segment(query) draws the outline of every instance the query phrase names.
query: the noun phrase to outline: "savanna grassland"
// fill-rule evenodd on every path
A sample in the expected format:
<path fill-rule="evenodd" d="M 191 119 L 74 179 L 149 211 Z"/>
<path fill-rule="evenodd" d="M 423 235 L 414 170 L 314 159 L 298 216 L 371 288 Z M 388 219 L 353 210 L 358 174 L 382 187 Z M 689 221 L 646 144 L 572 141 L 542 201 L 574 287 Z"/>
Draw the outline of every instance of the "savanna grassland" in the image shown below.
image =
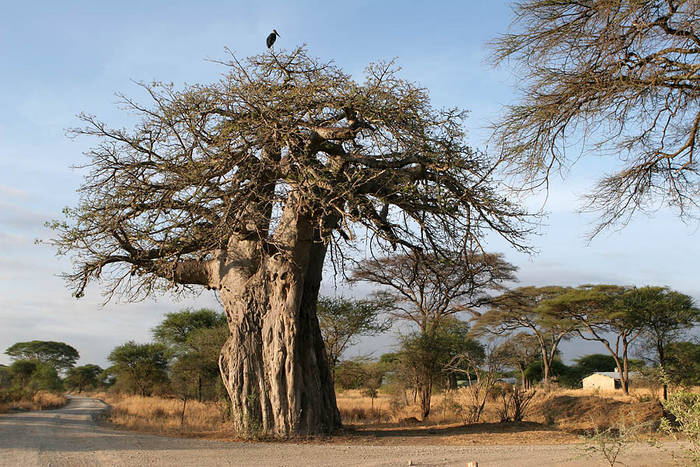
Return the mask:
<path fill-rule="evenodd" d="M 6 398 L 6 400 L 0 401 L 0 413 L 5 413 L 11 411 L 46 410 L 55 409 L 64 406 L 67 400 L 64 395 L 45 391 L 39 391 L 33 394 L 19 395 L 13 398 Z"/>
<path fill-rule="evenodd" d="M 629 396 L 616 392 L 603 392 L 559 389 L 537 392 L 526 411 L 523 422 L 501 422 L 502 401 L 497 397 L 488 396 L 479 422 L 465 423 L 463 410 L 472 400 L 467 387 L 456 390 L 443 392 L 433 397 L 434 411 L 425 422 L 418 419 L 420 407 L 412 402 L 405 404 L 393 395 L 380 392 L 376 398 L 369 397 L 357 390 L 347 390 L 338 393 L 337 400 L 344 428 L 331 438 L 319 438 L 326 442 L 389 444 L 434 444 L 457 445 L 486 444 L 560 444 L 581 442 L 581 435 L 620 426 L 640 426 L 639 434 L 643 438 L 658 436 L 656 429 L 663 414 L 660 404 L 650 390 L 638 389 Z M 113 393 L 97 393 L 96 396 L 113 406 L 106 419 L 113 426 L 134 430 L 192 437 L 219 439 L 239 439 L 227 422 L 227 405 L 223 402 L 207 402 L 187 401 L 184 405 L 182 399 L 150 396 L 146 397 Z"/>

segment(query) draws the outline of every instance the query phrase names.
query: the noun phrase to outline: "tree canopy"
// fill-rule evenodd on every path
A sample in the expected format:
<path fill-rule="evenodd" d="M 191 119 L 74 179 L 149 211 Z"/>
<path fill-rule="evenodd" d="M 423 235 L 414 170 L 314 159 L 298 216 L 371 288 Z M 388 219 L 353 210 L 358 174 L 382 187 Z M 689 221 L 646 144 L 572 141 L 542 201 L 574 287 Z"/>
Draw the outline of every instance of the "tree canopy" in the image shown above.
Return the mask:
<path fill-rule="evenodd" d="M 172 313 L 167 313 L 165 319 L 153 329 L 153 335 L 156 341 L 167 345 L 176 347 L 178 351 L 182 351 L 191 347 L 191 342 L 195 334 L 202 329 L 208 329 L 222 327 L 226 327 L 227 323 L 225 314 L 204 308 L 197 310 L 192 310 L 188 309 Z"/>
<path fill-rule="evenodd" d="M 364 281 L 380 286 L 377 296 L 392 304 L 390 312 L 394 317 L 412 322 L 425 332 L 431 332 L 431 328 L 439 326 L 441 321 L 453 315 L 481 306 L 490 299 L 490 293 L 502 289 L 502 283 L 514 279 L 517 268 L 503 259 L 503 255 L 476 251 L 469 251 L 462 254 L 451 254 L 444 256 L 435 252 L 409 253 L 361 261 L 352 272 L 351 281 L 355 282 Z"/>
<path fill-rule="evenodd" d="M 624 392 L 629 394 L 629 352 L 630 346 L 642 333 L 644 325 L 637 315 L 637 308 L 640 304 L 636 293 L 636 289 L 617 285 L 583 285 L 569 290 L 563 294 L 543 302 L 543 306 L 550 315 L 575 322 L 579 324 L 576 328 L 576 333 L 583 339 L 596 341 L 601 343 L 615 360 Z"/>
<path fill-rule="evenodd" d="M 67 369 L 73 367 L 79 358 L 79 354 L 77 350 L 71 346 L 62 342 L 33 340 L 28 342 L 20 342 L 13 344 L 4 352 L 15 360 L 23 359 L 30 360 L 35 360 L 49 365 L 58 371 Z"/>
<path fill-rule="evenodd" d="M 90 280 L 101 279 L 109 284 L 108 295 L 119 291 L 133 299 L 161 289 L 196 284 L 220 289 L 224 272 L 221 265 L 249 268 L 247 244 L 262 254 L 288 256 L 294 251 L 288 217 L 306 220 L 311 237 L 325 243 L 363 238 L 357 231 L 370 233 L 375 246 L 418 249 L 427 244 L 442 251 L 460 251 L 466 240 L 489 228 L 522 247 L 524 211 L 499 194 L 491 178 L 492 165 L 485 155 L 464 144 L 463 109 L 433 109 L 425 89 L 399 78 L 393 62 L 372 64 L 367 69 L 364 84 L 355 81 L 336 66 L 311 57 L 301 47 L 289 53 L 259 55 L 240 62 L 236 57 L 225 63 L 229 71 L 219 83 L 189 86 L 182 90 L 160 83 L 142 85 L 153 100 L 148 106 L 122 95 L 122 103 L 141 119 L 132 130 L 113 128 L 88 113 L 80 116 L 87 126 L 73 130 L 73 134 L 95 136 L 99 142 L 88 154 L 92 158 L 78 207 L 66 210 L 67 221 L 54 223 L 59 236 L 53 241 L 61 253 L 73 253 L 75 272 L 66 276 L 79 297 Z"/>
<path fill-rule="evenodd" d="M 77 389 L 79 393 L 86 389 L 94 389 L 102 384 L 100 377 L 104 371 L 102 368 L 94 364 L 88 364 L 69 369 L 64 382 L 67 387 L 71 389 Z"/>
<path fill-rule="evenodd" d="M 602 0 L 578 1 L 523 0 L 515 3 L 514 32 L 499 36 L 494 45 L 494 62 L 512 61 L 516 66 L 522 90 L 521 102 L 507 108 L 506 116 L 495 125 L 495 140 L 509 169 L 533 187 L 547 183 L 552 169 L 565 168 L 580 155 L 579 142 L 584 152 L 621 158 L 621 166 L 604 176 L 588 196 L 588 208 L 600 212 L 600 223 L 594 233 L 611 224 L 624 223 L 636 212 L 665 204 L 675 206 L 682 215 L 692 214 L 697 206 L 698 180 L 697 150 L 700 138 L 700 108 L 697 103 L 700 87 L 700 35 L 696 26 L 700 20 L 700 4 L 693 0 Z M 577 153 L 572 158 L 566 151 Z"/>
<path fill-rule="evenodd" d="M 550 367 L 556 356 L 559 343 L 563 340 L 569 338 L 579 325 L 575 320 L 557 316 L 549 311 L 543 304 L 547 301 L 566 293 L 569 289 L 565 287 L 553 286 L 539 287 L 529 286 L 509 290 L 491 300 L 489 304 L 491 308 L 484 314 L 475 313 L 477 317 L 473 331 L 478 334 L 508 335 L 524 331 L 531 333 L 538 342 L 544 370 L 544 377 L 545 383 L 549 382 L 549 375 Z"/>
<path fill-rule="evenodd" d="M 124 389 L 136 392 L 143 396 L 150 395 L 161 384 L 167 382 L 168 378 L 167 371 L 168 360 L 166 356 L 166 348 L 161 344 L 138 344 L 132 340 L 113 349 L 107 359 L 114 364 L 109 370 L 117 376 L 117 383 Z"/>
<path fill-rule="evenodd" d="M 317 312 L 321 330 L 331 366 L 335 366 L 343 353 L 349 346 L 355 344 L 358 337 L 378 334 L 387 331 L 391 326 L 391 321 L 385 316 L 379 314 L 386 312 L 388 305 L 376 300 L 354 300 L 341 297 L 320 297 Z"/>

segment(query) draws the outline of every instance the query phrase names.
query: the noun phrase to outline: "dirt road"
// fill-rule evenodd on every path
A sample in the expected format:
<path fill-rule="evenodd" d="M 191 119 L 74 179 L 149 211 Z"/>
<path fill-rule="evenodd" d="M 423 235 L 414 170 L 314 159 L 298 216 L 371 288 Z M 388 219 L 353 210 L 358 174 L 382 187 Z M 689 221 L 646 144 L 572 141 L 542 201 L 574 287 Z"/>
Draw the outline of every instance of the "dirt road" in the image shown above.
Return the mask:
<path fill-rule="evenodd" d="M 431 465 L 450 466 L 465 466 L 468 461 L 478 461 L 480 467 L 497 466 L 580 466 L 607 465 L 601 461 L 580 456 L 580 447 L 568 445 L 535 446 L 353 446 L 312 444 L 220 442 L 155 436 L 111 429 L 98 425 L 93 418 L 106 407 L 101 401 L 88 398 L 73 398 L 66 407 L 58 410 L 0 415 L 0 466 L 179 466 L 241 465 L 262 466 L 303 466 L 328 465 L 333 467 L 362 465 L 383 466 Z M 635 445 L 622 459 L 626 465 L 672 465 L 670 455 L 662 450 L 644 445 Z"/>

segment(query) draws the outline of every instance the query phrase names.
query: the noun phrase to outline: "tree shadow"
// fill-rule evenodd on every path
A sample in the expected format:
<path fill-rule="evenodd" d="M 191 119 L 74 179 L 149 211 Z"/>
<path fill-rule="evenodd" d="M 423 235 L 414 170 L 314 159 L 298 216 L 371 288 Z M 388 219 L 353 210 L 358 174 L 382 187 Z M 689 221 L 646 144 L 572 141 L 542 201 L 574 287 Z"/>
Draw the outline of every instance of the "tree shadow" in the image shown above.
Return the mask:
<path fill-rule="evenodd" d="M 373 426 L 348 426 L 344 429 L 350 434 L 369 436 L 380 438 L 403 437 L 455 436 L 461 435 L 480 434 L 494 434 L 513 433 L 536 432 L 546 432 L 559 431 L 554 428 L 540 423 L 532 422 L 519 422 L 517 423 L 481 423 L 462 425 L 464 424 L 444 426 L 419 426 L 407 427 L 385 426 L 381 427 Z"/>

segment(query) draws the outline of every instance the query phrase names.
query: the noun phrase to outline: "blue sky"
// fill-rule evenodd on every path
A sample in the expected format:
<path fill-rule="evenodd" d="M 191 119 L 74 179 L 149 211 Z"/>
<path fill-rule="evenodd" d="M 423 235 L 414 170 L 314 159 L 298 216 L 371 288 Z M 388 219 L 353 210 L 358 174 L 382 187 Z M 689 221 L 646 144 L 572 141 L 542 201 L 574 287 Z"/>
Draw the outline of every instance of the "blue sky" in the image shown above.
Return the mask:
<path fill-rule="evenodd" d="M 435 106 L 459 106 L 472 111 L 466 123 L 471 144 L 486 149 L 487 124 L 498 117 L 504 104 L 515 102 L 516 71 L 490 68 L 485 43 L 508 28 L 511 16 L 508 2 L 362 2 L 205 2 L 4 2 L 0 19 L 0 280 L 0 350 L 18 341 L 36 339 L 64 341 L 76 347 L 82 355 L 81 363 L 106 364 L 106 356 L 113 347 L 130 339 L 145 341 L 164 313 L 190 306 L 219 306 L 211 293 L 176 302 L 166 296 L 136 304 L 111 303 L 102 308 L 99 287 L 92 287 L 86 297 L 76 301 L 56 275 L 71 268 L 67 258 L 56 258 L 51 247 L 34 245 L 34 240 L 50 238 L 42 223 L 58 217 L 63 206 L 75 205 L 83 171 L 71 168 L 87 161 L 82 154 L 95 141 L 66 138 L 65 129 L 79 125 L 76 114 L 85 110 L 116 126 L 129 126 L 130 119 L 116 107 L 115 91 L 141 98 L 140 90 L 132 81 L 163 81 L 181 84 L 215 81 L 224 69 L 206 59 L 224 58 L 226 46 L 242 57 L 263 52 L 265 37 L 274 27 L 281 35 L 276 46 L 290 48 L 306 43 L 313 55 L 332 60 L 359 79 L 368 62 L 396 57 L 404 77 L 429 88 Z M 697 225 L 685 225 L 664 209 L 651 217 L 637 217 L 625 230 L 605 233 L 588 245 L 585 238 L 595 218 L 575 213 L 579 197 L 611 163 L 607 159 L 591 158 L 574 165 L 567 178 L 554 180 L 545 208 L 550 214 L 531 241 L 540 254 L 530 257 L 517 253 L 493 238 L 490 245 L 520 267 L 521 285 L 608 283 L 669 286 L 700 299 L 700 287 L 695 279 L 698 254 Z M 351 352 L 379 354 L 391 350 L 391 336 L 365 340 Z M 604 349 L 573 341 L 563 348 L 567 357 Z M 540 208 L 543 196 L 527 201 L 530 208 Z M 323 286 L 327 293 L 334 290 L 330 276 Z"/>

